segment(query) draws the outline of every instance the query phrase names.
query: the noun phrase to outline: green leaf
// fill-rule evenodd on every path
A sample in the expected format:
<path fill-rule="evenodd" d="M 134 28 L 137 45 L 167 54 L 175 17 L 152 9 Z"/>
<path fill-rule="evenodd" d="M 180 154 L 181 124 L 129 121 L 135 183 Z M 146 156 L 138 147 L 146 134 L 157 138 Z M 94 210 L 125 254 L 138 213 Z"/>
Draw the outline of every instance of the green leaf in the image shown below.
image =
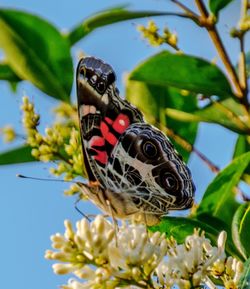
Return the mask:
<path fill-rule="evenodd" d="M 81 39 L 85 37 L 94 30 L 101 27 L 115 23 L 131 19 L 147 17 L 155 16 L 159 16 L 166 15 L 167 13 L 156 11 L 130 11 L 126 9 L 126 6 L 118 6 L 108 9 L 99 12 L 91 16 L 86 19 L 81 23 L 74 28 L 67 36 L 72 46 Z"/>
<path fill-rule="evenodd" d="M 244 264 L 244 270 L 240 278 L 238 286 L 239 289 L 249 289 L 250 279 L 250 257 Z"/>
<path fill-rule="evenodd" d="M 8 151 L 2 152 L 0 154 L 0 165 L 5 165 L 21 163 L 36 161 L 36 160 L 31 154 L 31 152 L 32 148 L 28 146 L 24 145 L 25 146 L 21 146 Z"/>
<path fill-rule="evenodd" d="M 234 151 L 233 158 L 235 158 L 241 155 L 246 152 L 250 151 L 250 145 L 247 139 L 248 139 L 248 136 L 243 135 L 239 135 L 237 139 Z"/>
<path fill-rule="evenodd" d="M 233 217 L 235 212 L 239 206 L 239 204 L 235 199 L 235 194 L 233 193 L 233 189 L 238 183 L 245 169 L 250 161 L 250 153 L 242 156 L 236 159 L 226 168 L 217 175 L 213 182 L 209 185 L 199 206 L 194 217 L 202 221 L 207 222 L 211 226 L 215 226 L 221 230 L 225 229 L 228 233 L 228 239 L 231 240 L 231 225 Z M 214 221 L 214 217 L 221 221 Z"/>
<path fill-rule="evenodd" d="M 229 98 L 219 102 L 214 102 L 210 105 L 200 110 L 195 112 L 195 115 L 201 117 L 204 121 L 216 123 L 221 125 L 231 130 L 236 132 L 248 134 L 250 131 L 250 129 L 245 122 L 241 120 L 246 118 L 245 111 L 244 107 L 232 98 Z"/>
<path fill-rule="evenodd" d="M 136 106 L 143 112 L 146 119 L 149 122 L 160 128 L 163 127 L 162 126 L 172 130 L 176 134 L 187 140 L 192 144 L 195 142 L 197 131 L 197 127 L 198 127 L 196 123 L 191 123 L 183 125 L 183 122 L 177 121 L 169 117 L 167 117 L 165 112 L 167 107 L 172 107 L 177 108 L 181 110 L 188 111 L 194 111 L 197 107 L 197 102 L 196 98 L 191 95 L 182 95 L 177 89 L 169 87 L 165 87 L 153 85 L 146 84 L 146 83 L 128 80 L 126 84 L 126 99 L 128 100 Z M 190 153 L 172 139 L 177 149 L 186 162 L 190 154 Z"/>
<path fill-rule="evenodd" d="M 234 187 L 238 184 L 243 173 L 250 161 L 250 153 L 247 153 L 235 159 L 224 169 L 220 172 L 210 184 L 207 189 L 199 206 L 196 212 L 196 217 L 198 218 L 204 214 L 210 215 L 216 217 L 224 222 L 229 227 L 231 227 L 231 223 L 235 212 L 239 204 L 235 199 L 235 195 L 233 192 Z"/>
<path fill-rule="evenodd" d="M 209 239 L 210 239 L 215 243 L 216 243 L 218 235 L 218 233 L 216 229 L 212 227 L 207 226 L 207 224 L 193 219 L 182 217 L 164 217 L 161 222 L 157 225 L 149 228 L 152 231 L 158 231 L 162 233 L 165 233 L 168 238 L 172 236 L 176 239 L 178 243 L 183 243 L 188 235 L 192 235 L 194 231 L 195 228 L 200 228 L 205 231 Z"/>
<path fill-rule="evenodd" d="M 246 259 L 250 256 L 250 229 L 249 231 L 250 225 L 250 203 L 246 203 L 239 206 L 239 207 L 235 213 L 232 224 L 232 234 L 235 245 L 243 257 Z"/>
<path fill-rule="evenodd" d="M 210 104 L 204 108 L 197 110 L 191 113 L 187 113 L 173 109 L 167 109 L 166 112 L 167 115 L 175 119 L 188 122 L 193 121 L 200 122 L 200 121 L 219 124 L 235 132 L 245 134 L 249 134 L 250 129 L 245 122 L 241 120 L 246 117 L 244 107 L 232 98 L 229 98 L 219 102 L 214 102 Z"/>
<path fill-rule="evenodd" d="M 233 156 L 233 158 L 235 158 L 249 151 L 250 151 L 250 139 L 248 135 L 239 135 L 237 139 Z M 243 175 L 242 178 L 243 180 L 249 184 L 250 184 L 250 163 L 245 170 Z"/>
<path fill-rule="evenodd" d="M 177 88 L 184 89 L 197 93 L 201 93 L 207 96 L 216 95 L 223 99 L 233 95 L 230 85 L 227 79 L 220 69 L 214 64 L 208 62 L 200 58 L 182 54 L 174 54 L 167 51 L 164 51 L 148 59 L 137 67 L 130 75 L 130 79 L 145 82 L 149 84 L 161 86 L 172 86 Z"/>
<path fill-rule="evenodd" d="M 0 80 L 5 80 L 9 82 L 10 87 L 13 92 L 16 92 L 18 82 L 22 81 L 21 80 L 15 73 L 8 64 L 4 63 L 0 63 Z"/>
<path fill-rule="evenodd" d="M 8 64 L 4 63 L 0 63 L 0 80 L 5 80 L 11 82 L 19 82 L 21 80 L 15 73 Z"/>
<path fill-rule="evenodd" d="M 212 13 L 216 16 L 218 15 L 219 11 L 229 4 L 229 3 L 233 1 L 234 0 L 209 0 L 209 6 Z"/>
<path fill-rule="evenodd" d="M 188 218 L 180 217 L 164 217 L 160 223 L 160 224 L 149 228 L 152 232 L 160 231 L 161 233 L 165 233 L 167 237 L 173 236 L 177 241 L 177 243 L 183 243 L 188 235 L 192 235 L 195 229 L 201 228 L 200 229 L 205 231 L 206 237 L 211 240 L 212 244 L 215 245 L 217 244 L 217 239 L 220 233 L 216 226 L 209 226 L 206 222 L 202 222 L 198 220 Z M 237 253 L 235 252 L 234 245 L 228 240 L 226 244 L 226 252 L 230 255 L 238 257 Z"/>
<path fill-rule="evenodd" d="M 22 79 L 27 80 L 49 95 L 61 100 L 68 101 L 71 90 L 73 78 L 73 67 L 70 52 L 70 47 L 68 41 L 60 33 L 56 28 L 43 19 L 34 15 L 24 12 L 14 10 L 0 9 L 0 47 L 3 49 L 9 65 L 18 76 Z"/>
<path fill-rule="evenodd" d="M 184 122 L 199 122 L 203 121 L 203 118 L 196 115 L 195 116 L 195 112 L 191 113 L 186 112 L 179 110 L 170 108 L 166 108 L 166 115 L 174 119 Z"/>

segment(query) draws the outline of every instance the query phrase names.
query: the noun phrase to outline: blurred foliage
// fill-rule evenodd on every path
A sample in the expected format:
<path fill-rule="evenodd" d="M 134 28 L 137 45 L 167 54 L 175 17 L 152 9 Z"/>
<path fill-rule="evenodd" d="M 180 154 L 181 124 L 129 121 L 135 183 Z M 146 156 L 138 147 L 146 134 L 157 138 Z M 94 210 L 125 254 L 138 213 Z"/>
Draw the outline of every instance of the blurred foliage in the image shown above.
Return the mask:
<path fill-rule="evenodd" d="M 170 45 L 170 50 L 164 49 L 136 66 L 129 74 L 126 81 L 126 98 L 144 112 L 146 119 L 167 133 L 187 162 L 191 153 L 201 154 L 194 148 L 199 122 L 208 122 L 222 126 L 238 135 L 232 162 L 215 177 L 205 192 L 202 200 L 193 210 L 190 216 L 185 218 L 165 217 L 159 225 L 151 228 L 173 236 L 181 242 L 197 227 L 203 229 L 211 240 L 215 241 L 219 232 L 223 230 L 227 230 L 229 241 L 226 249 L 229 254 L 247 262 L 240 288 L 248 288 L 246 284 L 249 280 L 250 234 L 249 235 L 250 218 L 249 199 L 237 188 L 241 180 L 250 183 L 250 123 L 247 76 L 249 78 L 249 54 L 244 51 L 244 37 L 249 28 L 249 6 L 244 6 L 248 1 L 242 1 L 243 8 L 239 26 L 234 27 L 234 41 L 240 40 L 241 46 L 240 56 L 243 60 L 238 63 L 237 69 L 232 66 L 217 29 L 220 11 L 233 1 L 226 0 L 220 1 L 210 0 L 207 6 L 200 0 L 196 0 L 199 16 L 184 5 L 178 5 L 182 12 L 130 11 L 124 6 L 114 7 L 97 13 L 85 19 L 68 33 L 64 34 L 46 20 L 26 12 L 4 9 L 0 9 L 0 47 L 4 52 L 5 59 L 0 64 L 0 79 L 8 81 L 13 89 L 20 81 L 27 80 L 47 95 L 65 103 L 71 104 L 70 96 L 73 82 L 73 62 L 71 54 L 71 47 L 98 28 L 118 22 L 136 18 L 168 15 L 190 19 L 207 30 L 225 66 L 226 74 L 215 63 L 183 52 L 177 46 L 165 41 L 153 42 L 162 45 Z M 51 171 L 56 175 L 65 174 L 67 169 L 71 169 L 69 179 L 79 175 L 79 166 L 81 160 L 76 160 L 71 148 L 79 147 L 77 132 L 73 137 L 69 132 L 73 129 L 78 132 L 77 110 L 63 107 L 59 104 L 56 114 L 63 117 L 57 124 L 61 131 L 63 126 L 69 128 L 54 151 L 50 148 L 58 138 L 52 136 L 51 130 L 42 135 L 38 131 L 39 122 L 35 123 L 32 142 L 30 139 L 21 146 L 0 154 L 0 165 L 13 164 L 38 160 L 43 161 L 42 154 L 44 150 L 47 154 L 46 161 L 58 161 L 58 168 Z M 160 37 L 157 33 L 158 29 L 154 24 L 147 27 L 139 26 L 145 38 Z M 210 161 L 203 157 L 204 162 L 213 167 Z M 201 107 L 200 100 L 206 100 L 206 105 Z M 172 37 L 171 32 L 166 28 L 168 32 L 168 41 Z M 78 162 L 77 169 L 72 167 Z M 243 200 L 239 203 L 239 195 Z M 212 168 L 215 172 L 218 168 Z"/>

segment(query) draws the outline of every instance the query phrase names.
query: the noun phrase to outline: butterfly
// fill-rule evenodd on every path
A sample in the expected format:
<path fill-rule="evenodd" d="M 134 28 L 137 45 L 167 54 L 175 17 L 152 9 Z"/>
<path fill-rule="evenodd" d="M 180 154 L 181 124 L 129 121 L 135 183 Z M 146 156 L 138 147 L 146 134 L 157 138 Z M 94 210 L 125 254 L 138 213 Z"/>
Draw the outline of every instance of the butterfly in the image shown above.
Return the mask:
<path fill-rule="evenodd" d="M 82 58 L 79 62 L 76 73 L 78 112 L 84 162 L 88 176 L 89 185 L 78 183 L 86 195 L 101 209 L 108 214 L 118 218 L 127 218 L 143 214 L 147 224 L 152 225 L 158 223 L 162 216 L 166 215 L 169 210 L 177 210 L 191 208 L 193 201 L 195 188 L 190 171 L 177 152 L 168 137 L 155 127 L 145 122 L 142 113 L 135 107 L 127 101 L 121 98 L 115 84 L 116 76 L 112 67 L 100 59 L 91 56 Z"/>

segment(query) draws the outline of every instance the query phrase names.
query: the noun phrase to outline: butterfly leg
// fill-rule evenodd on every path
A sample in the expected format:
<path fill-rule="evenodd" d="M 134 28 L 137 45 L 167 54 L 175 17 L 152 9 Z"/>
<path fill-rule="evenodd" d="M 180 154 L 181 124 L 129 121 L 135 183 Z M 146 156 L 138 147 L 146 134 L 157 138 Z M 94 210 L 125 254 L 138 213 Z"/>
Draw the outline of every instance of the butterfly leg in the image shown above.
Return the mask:
<path fill-rule="evenodd" d="M 117 237 L 118 229 L 118 224 L 117 220 L 114 215 L 112 207 L 110 202 L 107 198 L 106 201 L 106 203 L 109 209 L 109 213 L 112 219 L 114 225 L 115 231 L 115 238 L 116 248 L 118 245 L 118 241 Z"/>
<path fill-rule="evenodd" d="M 85 218 L 90 222 L 91 221 L 89 217 L 85 214 L 78 208 L 78 204 L 81 199 L 81 197 L 77 197 L 79 198 L 75 201 L 74 206 L 77 212 Z"/>

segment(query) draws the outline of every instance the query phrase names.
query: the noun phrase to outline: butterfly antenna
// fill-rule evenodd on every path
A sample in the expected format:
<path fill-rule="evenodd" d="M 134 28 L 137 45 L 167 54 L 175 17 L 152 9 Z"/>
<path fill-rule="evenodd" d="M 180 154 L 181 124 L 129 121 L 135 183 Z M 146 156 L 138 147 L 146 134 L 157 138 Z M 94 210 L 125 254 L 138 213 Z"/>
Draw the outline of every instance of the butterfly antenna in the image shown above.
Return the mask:
<path fill-rule="evenodd" d="M 20 178 L 36 180 L 43 181 L 61 182 L 77 183 L 75 184 L 79 183 L 76 181 L 69 181 L 60 179 L 56 179 L 42 178 L 26 176 L 21 174 L 17 174 L 16 176 Z M 81 199 L 80 196 L 75 202 L 74 206 L 77 212 L 85 218 L 90 222 L 92 220 L 80 210 L 77 205 Z"/>
<path fill-rule="evenodd" d="M 76 181 L 72 181 L 74 180 L 69 181 L 69 180 L 58 179 L 42 178 L 37 177 L 27 176 L 20 174 L 16 174 L 16 177 L 20 178 L 29 179 L 43 181 L 59 182 L 68 183 L 79 183 Z"/>
<path fill-rule="evenodd" d="M 59 179 L 42 178 L 34 177 L 27 176 L 20 174 L 16 174 L 16 177 L 20 178 L 29 179 L 43 181 L 50 181 L 63 182 L 67 182 L 67 181 Z"/>

